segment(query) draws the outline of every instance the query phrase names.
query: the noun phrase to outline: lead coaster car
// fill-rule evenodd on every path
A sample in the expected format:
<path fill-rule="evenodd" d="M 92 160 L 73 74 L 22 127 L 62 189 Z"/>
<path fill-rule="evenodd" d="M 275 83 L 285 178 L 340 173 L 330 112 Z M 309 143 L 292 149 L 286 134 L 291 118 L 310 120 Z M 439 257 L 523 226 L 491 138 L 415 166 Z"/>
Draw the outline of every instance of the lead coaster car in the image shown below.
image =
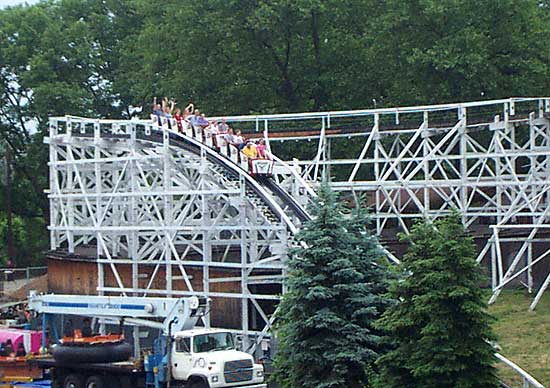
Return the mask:
<path fill-rule="evenodd" d="M 97 336 L 77 338 L 67 337 L 63 338 L 60 343 L 51 347 L 51 354 L 56 361 L 62 363 L 105 363 L 126 361 L 132 356 L 132 349 L 129 343 L 125 341 L 123 336 Z"/>

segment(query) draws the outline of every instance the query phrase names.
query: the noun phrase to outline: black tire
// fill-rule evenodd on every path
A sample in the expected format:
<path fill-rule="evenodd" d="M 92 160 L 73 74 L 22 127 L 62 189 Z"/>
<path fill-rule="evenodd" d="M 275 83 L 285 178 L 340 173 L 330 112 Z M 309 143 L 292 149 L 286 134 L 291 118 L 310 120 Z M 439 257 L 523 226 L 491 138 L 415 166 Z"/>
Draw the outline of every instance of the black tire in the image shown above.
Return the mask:
<path fill-rule="evenodd" d="M 185 388 L 209 388 L 209 385 L 202 380 L 200 379 L 192 379 L 186 386 Z"/>
<path fill-rule="evenodd" d="M 83 380 L 84 380 L 82 376 L 78 374 L 70 374 L 64 379 L 63 388 L 84 388 L 84 384 Z"/>
<path fill-rule="evenodd" d="M 105 380 L 102 376 L 92 375 L 87 379 L 84 387 L 87 388 L 107 388 L 111 386 L 107 385 Z"/>
<path fill-rule="evenodd" d="M 52 384 L 51 388 L 63 388 L 63 384 L 65 376 L 61 373 L 55 368 L 54 368 L 50 370 L 51 375 L 50 375 L 52 382 Z"/>
<path fill-rule="evenodd" d="M 120 342 L 118 343 L 114 343 L 90 345 L 56 345 L 51 348 L 52 355 L 57 362 L 70 364 L 83 363 L 101 363 L 125 361 L 131 357 L 132 349 L 129 343 L 125 342 Z"/>
<path fill-rule="evenodd" d="M 108 377 L 104 377 L 105 381 L 105 388 L 119 388 L 122 386 L 120 377 L 110 376 Z M 132 388 L 136 387 L 134 386 L 132 386 Z"/>

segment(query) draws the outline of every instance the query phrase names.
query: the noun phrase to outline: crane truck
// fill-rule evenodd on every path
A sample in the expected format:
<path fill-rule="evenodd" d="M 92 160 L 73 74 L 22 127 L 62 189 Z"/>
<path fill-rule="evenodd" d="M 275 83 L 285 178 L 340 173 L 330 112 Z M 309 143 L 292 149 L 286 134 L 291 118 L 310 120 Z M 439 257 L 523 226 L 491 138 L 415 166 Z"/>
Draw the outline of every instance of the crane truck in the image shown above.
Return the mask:
<path fill-rule="evenodd" d="M 205 314 L 208 301 L 195 297 L 179 298 L 129 297 L 39 294 L 31 293 L 28 308 L 42 316 L 43 337 L 42 342 L 46 346 L 46 329 L 54 316 L 61 314 L 96 318 L 114 323 L 123 321 L 124 325 L 157 329 L 161 334 L 155 341 L 152 351 L 143 355 L 137 349 L 133 360 L 118 362 L 84 362 L 68 359 L 60 361 L 50 356 L 31 358 L 27 361 L 50 373 L 53 388 L 169 388 L 173 387 L 198 388 L 238 387 L 243 388 L 265 388 L 263 366 L 255 363 L 252 356 L 247 353 L 236 350 L 234 334 L 227 330 L 196 327 L 199 318 Z M 54 340 L 59 337 L 54 326 L 50 328 L 49 336 Z M 139 346 L 139 340 L 135 341 L 134 346 Z"/>

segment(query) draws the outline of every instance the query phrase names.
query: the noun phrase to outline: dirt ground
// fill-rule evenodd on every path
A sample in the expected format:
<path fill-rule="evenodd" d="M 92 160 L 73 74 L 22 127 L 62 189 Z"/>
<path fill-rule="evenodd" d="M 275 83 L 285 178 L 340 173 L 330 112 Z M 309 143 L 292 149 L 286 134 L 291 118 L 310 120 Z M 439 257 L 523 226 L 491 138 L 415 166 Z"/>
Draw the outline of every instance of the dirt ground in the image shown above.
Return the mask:
<path fill-rule="evenodd" d="M 4 288 L 4 299 L 10 301 L 16 301 L 23 300 L 27 298 L 27 290 L 35 290 L 38 292 L 47 292 L 48 288 L 48 279 L 47 274 L 42 276 L 30 279 L 28 286 L 28 288 L 26 284 L 26 280 L 17 282 L 12 285 L 5 283 Z"/>

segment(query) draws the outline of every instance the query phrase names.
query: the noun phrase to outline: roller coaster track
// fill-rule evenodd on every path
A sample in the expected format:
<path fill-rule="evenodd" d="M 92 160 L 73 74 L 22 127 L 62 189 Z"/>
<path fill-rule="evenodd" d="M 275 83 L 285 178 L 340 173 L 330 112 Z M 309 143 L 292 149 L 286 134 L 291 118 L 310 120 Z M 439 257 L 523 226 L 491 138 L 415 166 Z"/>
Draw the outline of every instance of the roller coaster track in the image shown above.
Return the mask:
<path fill-rule="evenodd" d="M 204 152 L 208 161 L 222 167 L 224 171 L 223 173 L 229 180 L 238 180 L 241 176 L 245 181 L 248 190 L 256 195 L 261 201 L 265 203 L 273 214 L 286 224 L 289 229 L 293 234 L 297 232 L 299 228 L 292 219 L 293 218 L 302 223 L 312 218 L 303 207 L 288 193 L 276 184 L 272 179 L 267 177 L 259 179 L 253 177 L 239 166 L 231 160 L 223 156 L 208 146 L 192 138 L 173 132 L 168 132 L 170 146 L 175 146 L 189 151 L 199 155 Z M 161 145 L 163 132 L 162 130 L 153 130 L 151 137 L 143 136 L 138 136 L 140 140 L 153 141 Z"/>

